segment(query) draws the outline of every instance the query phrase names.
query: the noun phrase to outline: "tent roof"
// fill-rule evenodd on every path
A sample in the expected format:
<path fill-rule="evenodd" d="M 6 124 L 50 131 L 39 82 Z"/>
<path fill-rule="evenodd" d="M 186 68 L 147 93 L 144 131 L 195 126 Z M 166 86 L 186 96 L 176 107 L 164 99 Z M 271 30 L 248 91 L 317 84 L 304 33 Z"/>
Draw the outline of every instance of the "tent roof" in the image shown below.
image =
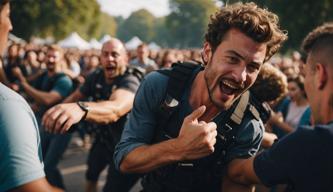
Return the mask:
<path fill-rule="evenodd" d="M 58 42 L 59 45 L 64 48 L 74 48 L 83 49 L 81 50 L 89 49 L 90 47 L 89 43 L 87 42 L 83 39 L 75 32 L 73 32 L 66 38 Z"/>
<path fill-rule="evenodd" d="M 130 50 L 136 49 L 142 42 L 136 35 L 135 37 L 134 37 L 126 43 L 125 42 L 125 47 Z"/>
<path fill-rule="evenodd" d="M 148 46 L 149 48 L 149 49 L 153 50 L 157 50 L 157 51 L 161 49 L 161 47 L 157 44 L 155 42 L 151 42 L 151 44 L 150 42 Z"/>
<path fill-rule="evenodd" d="M 110 35 L 106 34 L 98 41 L 102 44 L 103 44 L 112 38 Z"/>
<path fill-rule="evenodd" d="M 89 42 L 90 46 L 90 48 L 95 49 L 101 49 L 102 48 L 102 44 L 95 39 L 91 39 Z"/>

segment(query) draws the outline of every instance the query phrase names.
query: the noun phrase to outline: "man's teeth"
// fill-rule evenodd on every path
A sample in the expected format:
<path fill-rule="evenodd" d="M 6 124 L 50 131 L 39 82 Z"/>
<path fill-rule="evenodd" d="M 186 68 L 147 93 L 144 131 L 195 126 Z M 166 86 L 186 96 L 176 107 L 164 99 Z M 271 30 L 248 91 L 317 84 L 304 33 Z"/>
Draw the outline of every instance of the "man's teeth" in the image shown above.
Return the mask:
<path fill-rule="evenodd" d="M 231 88 L 232 89 L 237 89 L 239 88 L 235 86 L 226 81 L 222 81 L 223 84 Z"/>

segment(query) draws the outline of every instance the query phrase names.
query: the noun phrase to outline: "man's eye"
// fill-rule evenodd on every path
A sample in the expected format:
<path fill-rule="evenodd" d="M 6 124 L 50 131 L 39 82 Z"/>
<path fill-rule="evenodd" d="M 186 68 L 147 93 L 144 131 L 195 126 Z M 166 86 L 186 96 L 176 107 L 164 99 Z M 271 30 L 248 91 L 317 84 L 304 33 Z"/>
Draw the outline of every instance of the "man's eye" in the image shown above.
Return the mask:
<path fill-rule="evenodd" d="M 229 56 L 228 58 L 227 56 L 227 61 L 230 63 L 234 64 L 238 62 L 239 60 L 239 59 L 235 57 Z"/>
<path fill-rule="evenodd" d="M 253 72 L 257 71 L 258 69 L 259 71 L 259 67 L 256 65 L 249 65 L 247 66 L 248 70 L 248 71 Z"/>

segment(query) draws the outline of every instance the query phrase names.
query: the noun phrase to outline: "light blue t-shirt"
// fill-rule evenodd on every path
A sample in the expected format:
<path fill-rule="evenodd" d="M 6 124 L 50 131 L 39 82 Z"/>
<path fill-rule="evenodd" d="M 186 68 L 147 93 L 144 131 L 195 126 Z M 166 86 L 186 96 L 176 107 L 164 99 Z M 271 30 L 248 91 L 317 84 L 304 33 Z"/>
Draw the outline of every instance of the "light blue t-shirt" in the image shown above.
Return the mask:
<path fill-rule="evenodd" d="M 0 83 L 0 192 L 6 191 L 41 178 L 45 176 L 43 169 L 42 155 L 37 121 L 31 109 L 25 100 L 19 95 L 7 87 Z"/>

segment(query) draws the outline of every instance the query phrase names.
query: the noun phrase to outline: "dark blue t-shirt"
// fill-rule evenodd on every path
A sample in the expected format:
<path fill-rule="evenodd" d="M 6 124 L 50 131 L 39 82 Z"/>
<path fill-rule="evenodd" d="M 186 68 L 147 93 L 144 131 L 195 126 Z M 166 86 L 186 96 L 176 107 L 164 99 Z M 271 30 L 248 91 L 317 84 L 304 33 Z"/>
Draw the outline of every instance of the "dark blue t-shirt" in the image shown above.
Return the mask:
<path fill-rule="evenodd" d="M 270 186 L 277 184 L 286 183 L 291 184 L 296 192 L 320 192 L 333 192 L 333 125 L 332 123 L 328 125 L 319 125 L 314 128 L 306 127 L 301 127 L 272 146 L 272 148 L 265 151 L 257 156 L 254 161 L 254 167 L 256 174 L 265 185 Z"/>

